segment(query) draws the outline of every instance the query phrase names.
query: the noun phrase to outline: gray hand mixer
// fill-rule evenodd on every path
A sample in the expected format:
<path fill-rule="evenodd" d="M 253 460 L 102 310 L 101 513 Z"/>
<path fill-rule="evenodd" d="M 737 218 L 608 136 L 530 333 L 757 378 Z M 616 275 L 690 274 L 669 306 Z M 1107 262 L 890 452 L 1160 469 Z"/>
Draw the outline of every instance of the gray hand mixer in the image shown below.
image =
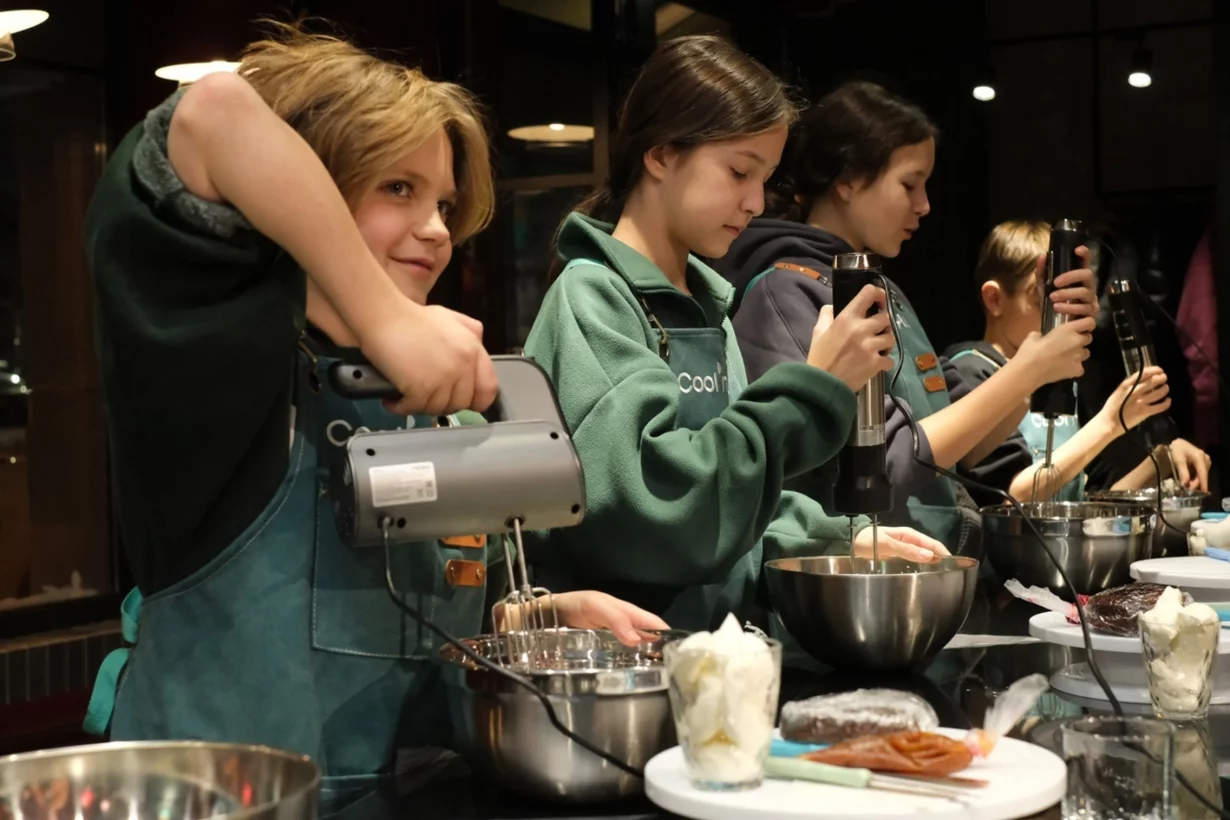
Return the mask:
<path fill-rule="evenodd" d="M 553 661 L 546 646 L 559 644 L 542 640 L 544 632 L 561 626 L 549 591 L 529 582 L 522 532 L 576 526 L 585 515 L 585 488 L 582 468 L 548 376 L 533 360 L 516 356 L 493 356 L 492 360 L 499 382 L 499 396 L 485 415 L 488 425 L 441 426 L 374 432 L 358 430 L 347 442 L 344 469 L 334 475 L 332 489 L 336 522 L 343 540 L 354 548 L 384 547 L 387 556 L 390 545 L 422 542 L 471 533 L 500 533 L 505 554 L 508 594 L 492 613 L 498 639 L 503 621 L 510 665 L 536 669 Z M 339 362 L 332 365 L 327 376 L 338 394 L 354 399 L 398 398 L 400 392 L 370 364 Z"/>

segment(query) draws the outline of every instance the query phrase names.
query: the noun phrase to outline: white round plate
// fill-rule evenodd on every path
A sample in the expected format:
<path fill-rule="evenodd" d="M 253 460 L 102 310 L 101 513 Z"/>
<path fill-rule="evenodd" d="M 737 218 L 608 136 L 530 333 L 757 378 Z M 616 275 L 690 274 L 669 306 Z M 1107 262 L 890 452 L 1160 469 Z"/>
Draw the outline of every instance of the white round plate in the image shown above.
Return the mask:
<path fill-rule="evenodd" d="M 1181 589 L 1194 588 L 1204 590 L 1230 590 L 1230 562 L 1222 561 L 1202 556 L 1182 556 L 1178 557 L 1151 559 L 1134 562 L 1130 567 L 1130 575 L 1140 581 L 1175 586 Z"/>
<path fill-rule="evenodd" d="M 1077 705 L 1109 710 L 1110 704 L 1086 663 L 1077 663 L 1066 667 L 1053 675 L 1050 681 L 1052 688 Z M 1140 678 L 1121 681 L 1106 679 L 1116 697 L 1123 705 L 1125 714 L 1153 714 L 1146 681 L 1142 671 Z M 1230 690 L 1224 686 L 1225 681 L 1219 676 L 1218 683 L 1223 685 L 1215 689 L 1210 702 L 1216 714 L 1230 714 L 1230 709 L 1220 708 L 1230 706 Z"/>
<path fill-rule="evenodd" d="M 1030 635 L 1051 643 L 1076 648 L 1084 648 L 1084 641 L 1080 625 L 1069 623 L 1062 613 L 1047 611 L 1033 616 L 1029 622 Z M 1090 630 L 1092 648 L 1097 652 L 1142 654 L 1141 640 L 1138 636 L 1132 637 L 1105 634 Z M 1219 637 L 1218 655 L 1230 654 L 1230 641 L 1224 628 Z"/>
<path fill-rule="evenodd" d="M 1037 814 L 1059 803 L 1066 789 L 1066 766 L 1058 756 L 1035 744 L 1007 738 L 1000 740 L 989 758 L 976 761 L 960 774 L 988 781 L 988 785 L 958 802 L 873 789 L 861 789 L 790 780 L 766 780 L 760 788 L 739 792 L 714 792 L 697 790 L 690 784 L 681 749 L 676 746 L 655 756 L 645 768 L 645 792 L 649 799 L 664 810 L 696 820 L 795 820 L 799 818 L 859 818 L 863 820 L 897 820 L 923 815 L 934 820 L 1012 820 Z M 937 731 L 957 739 L 964 737 L 965 730 L 941 729 Z"/>

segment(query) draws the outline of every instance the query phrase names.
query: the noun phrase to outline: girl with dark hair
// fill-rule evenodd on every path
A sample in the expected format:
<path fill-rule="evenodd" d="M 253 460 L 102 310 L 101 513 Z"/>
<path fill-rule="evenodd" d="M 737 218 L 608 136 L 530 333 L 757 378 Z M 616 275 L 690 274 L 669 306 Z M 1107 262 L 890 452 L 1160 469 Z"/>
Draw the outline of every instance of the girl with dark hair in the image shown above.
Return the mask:
<path fill-rule="evenodd" d="M 870 286 L 839 316 L 813 309 L 804 354 L 748 383 L 729 318 L 733 288 L 691 253 L 719 257 L 764 206 L 764 184 L 777 165 L 795 112 L 778 78 L 723 39 L 691 36 L 663 43 L 647 61 L 626 100 L 613 146 L 610 184 L 562 223 L 557 248 L 565 267 L 547 294 L 525 348 L 551 376 L 585 470 L 588 512 L 582 526 L 550 533 L 527 551 L 541 582 L 552 589 L 596 588 L 623 596 L 683 629 L 713 628 L 727 612 L 750 617 L 763 559 L 835 547 L 849 551 L 848 520 L 830 518 L 815 501 L 781 490 L 784 479 L 814 469 L 840 450 L 854 417 L 854 390 L 887 367 L 892 338 L 885 317 L 865 315 L 884 295 Z M 881 529 L 882 553 L 924 561 L 946 553 L 941 545 L 908 529 Z M 859 531 L 855 549 L 870 551 L 870 531 Z"/>
<path fill-rule="evenodd" d="M 752 378 L 784 363 L 802 359 L 800 344 L 808 339 L 807 317 L 833 301 L 829 278 L 835 254 L 860 250 L 894 258 L 931 209 L 925 188 L 934 164 L 938 130 L 922 111 L 871 82 L 844 84 L 810 109 L 797 128 L 778 179 L 768 219 L 755 219 L 717 266 L 742 296 L 733 324 Z M 921 458 L 945 468 L 974 466 L 1017 427 L 1032 392 L 1041 384 L 1081 374 L 1096 304 L 1091 270 L 1065 272 L 1053 297 L 1061 311 L 1077 318 L 1049 336 L 1030 335 L 1008 367 L 974 391 L 968 390 L 953 367 L 937 357 L 916 315 L 896 285 L 887 284 L 905 364 L 891 389 L 919 423 Z M 976 507 L 959 485 L 914 461 L 912 435 L 891 397 L 886 395 L 889 476 L 899 500 L 886 521 L 918 528 L 958 552 L 977 555 L 979 523 Z M 796 486 L 827 505 L 832 493 L 832 475 L 826 471 L 805 476 Z"/>

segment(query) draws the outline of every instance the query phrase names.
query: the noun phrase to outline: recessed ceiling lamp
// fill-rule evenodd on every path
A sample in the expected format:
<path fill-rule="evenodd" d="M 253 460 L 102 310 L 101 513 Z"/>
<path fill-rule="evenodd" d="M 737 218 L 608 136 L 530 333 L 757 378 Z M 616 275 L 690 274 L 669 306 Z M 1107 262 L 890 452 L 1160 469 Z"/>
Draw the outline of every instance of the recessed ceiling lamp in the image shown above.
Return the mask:
<path fill-rule="evenodd" d="M 16 53 L 12 35 L 43 23 L 49 18 L 49 13 L 42 10 L 26 9 L 0 12 L 0 62 L 14 59 Z"/>
<path fill-rule="evenodd" d="M 240 63 L 217 60 L 209 62 L 178 64 L 161 67 L 155 71 L 155 75 L 160 78 L 177 82 L 182 86 L 196 81 L 210 73 L 221 72 L 234 72 L 239 68 Z"/>
<path fill-rule="evenodd" d="M 549 123 L 551 124 L 525 126 L 511 129 L 508 133 L 510 137 L 523 141 L 539 143 L 580 143 L 594 140 L 595 130 L 592 126 L 578 125 L 571 125 L 560 123 Z"/>

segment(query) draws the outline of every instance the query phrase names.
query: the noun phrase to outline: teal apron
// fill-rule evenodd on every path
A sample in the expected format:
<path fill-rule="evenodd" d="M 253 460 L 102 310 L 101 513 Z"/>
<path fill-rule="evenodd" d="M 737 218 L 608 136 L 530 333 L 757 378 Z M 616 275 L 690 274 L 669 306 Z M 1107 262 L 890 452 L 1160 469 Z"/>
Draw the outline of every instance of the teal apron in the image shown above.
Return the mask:
<path fill-rule="evenodd" d="M 652 332 L 645 342 L 666 361 L 678 384 L 679 394 L 675 417 L 676 429 L 698 430 L 722 413 L 738 397 L 746 383 L 745 370 L 732 337 L 723 327 L 665 327 L 642 298 L 642 304 Z M 742 619 L 758 617 L 752 606 L 764 547 L 759 541 L 750 552 L 742 557 L 724 580 L 679 591 L 671 590 L 670 599 L 660 599 L 640 584 L 626 586 L 606 579 L 592 580 L 572 576 L 567 568 L 558 566 L 535 567 L 536 579 L 548 588 L 577 589 L 592 586 L 656 612 L 674 628 L 692 631 L 716 629 L 729 611 Z M 594 260 L 575 258 L 566 265 L 562 275 L 577 265 L 605 265 Z"/>
<path fill-rule="evenodd" d="M 917 316 L 894 289 L 890 289 L 896 334 L 906 360 L 894 382 L 900 359 L 897 345 L 892 351 L 893 369 L 885 374 L 885 389 L 893 389 L 895 396 L 908 404 L 915 421 L 919 422 L 950 405 L 947 385 L 942 366 Z M 980 558 L 980 522 L 973 513 L 973 503 L 969 503 L 971 515 L 964 514 L 958 503 L 958 490 L 953 479 L 937 474 L 935 478 L 906 499 L 904 509 L 898 497 L 893 511 L 880 519 L 882 523 L 911 527 L 940 541 L 953 553 Z"/>
<path fill-rule="evenodd" d="M 333 359 L 315 356 L 305 346 L 297 366 L 293 441 L 287 474 L 268 506 L 244 533 L 199 572 L 143 600 L 135 589 L 124 604 L 125 637 L 133 646 L 109 656 L 99 675 L 85 728 L 101 734 L 109 723 L 111 740 L 178 739 L 263 744 L 312 756 L 324 773 L 323 798 L 369 786 L 390 772 L 396 754 L 433 760 L 432 748 L 450 744 L 450 731 L 432 635 L 394 606 L 384 589 L 385 559 L 381 547 L 351 548 L 340 542 L 329 495 L 330 471 L 342 468 L 348 435 L 358 429 L 381 430 L 432 423 L 432 419 L 391 415 L 375 400 L 353 402 L 334 393 L 323 374 Z M 446 631 L 460 637 L 480 632 L 485 592 L 485 550 L 430 543 L 395 546 L 392 555 L 394 580 L 405 600 Z M 445 574 L 450 561 L 467 561 L 469 572 Z M 469 577 L 468 586 L 451 586 L 457 575 Z"/>
<path fill-rule="evenodd" d="M 1047 420 L 1043 414 L 1028 412 L 1018 427 L 1030 451 L 1034 464 L 1042 462 L 1045 458 L 1047 434 Z M 1065 415 L 1056 419 L 1053 440 L 1053 452 L 1069 441 L 1079 429 L 1078 417 Z M 1068 502 L 1080 502 L 1084 496 L 1085 475 L 1083 472 L 1062 487 L 1053 500 Z M 992 365 L 998 371 L 1001 365 L 990 357 L 975 349 L 969 349 L 952 356 L 953 361 L 965 355 L 975 355 Z"/>

